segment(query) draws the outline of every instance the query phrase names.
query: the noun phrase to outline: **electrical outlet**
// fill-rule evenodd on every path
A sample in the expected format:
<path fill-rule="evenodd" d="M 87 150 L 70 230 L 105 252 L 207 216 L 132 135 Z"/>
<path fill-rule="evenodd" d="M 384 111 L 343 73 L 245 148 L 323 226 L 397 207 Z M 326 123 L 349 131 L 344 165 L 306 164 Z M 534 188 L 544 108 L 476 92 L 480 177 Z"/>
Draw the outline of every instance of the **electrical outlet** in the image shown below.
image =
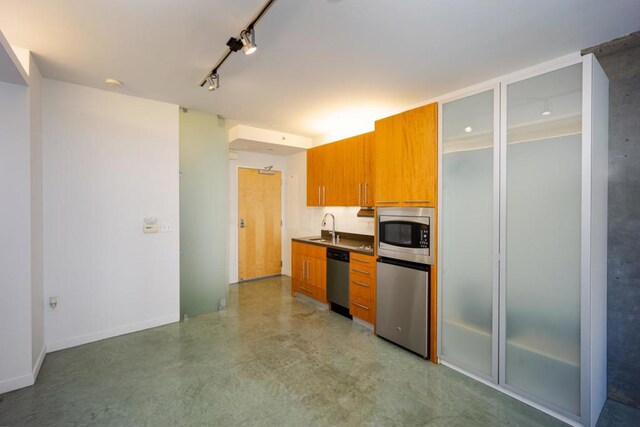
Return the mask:
<path fill-rule="evenodd" d="M 170 232 L 172 231 L 172 227 L 170 223 L 162 223 L 161 226 L 161 231 L 164 232 Z"/>
<path fill-rule="evenodd" d="M 49 310 L 52 311 L 57 311 L 59 307 L 59 301 L 57 296 L 54 296 L 49 298 Z"/>

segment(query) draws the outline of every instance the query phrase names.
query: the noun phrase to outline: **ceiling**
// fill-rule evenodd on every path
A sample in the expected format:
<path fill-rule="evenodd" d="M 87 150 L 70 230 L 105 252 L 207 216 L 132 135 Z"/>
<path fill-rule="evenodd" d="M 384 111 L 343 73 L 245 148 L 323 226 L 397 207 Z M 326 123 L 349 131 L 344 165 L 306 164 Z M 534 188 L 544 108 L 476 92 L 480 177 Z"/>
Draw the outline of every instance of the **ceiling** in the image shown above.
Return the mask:
<path fill-rule="evenodd" d="M 55 0 L 1 0 L 0 29 L 12 45 L 32 50 L 45 77 L 167 102 L 218 114 L 245 124 L 310 136 L 340 131 L 371 129 L 372 121 L 433 97 L 591 46 L 640 29 L 640 0 L 560 0 L 430 0 L 277 0 L 256 27 L 257 53 L 249 57 L 237 52 L 220 68 L 221 88 L 212 94 L 198 84 L 225 51 L 227 38 L 237 35 L 263 5 L 265 0 Z M 107 76 L 123 81 L 124 87 L 112 90 L 103 84 Z"/>

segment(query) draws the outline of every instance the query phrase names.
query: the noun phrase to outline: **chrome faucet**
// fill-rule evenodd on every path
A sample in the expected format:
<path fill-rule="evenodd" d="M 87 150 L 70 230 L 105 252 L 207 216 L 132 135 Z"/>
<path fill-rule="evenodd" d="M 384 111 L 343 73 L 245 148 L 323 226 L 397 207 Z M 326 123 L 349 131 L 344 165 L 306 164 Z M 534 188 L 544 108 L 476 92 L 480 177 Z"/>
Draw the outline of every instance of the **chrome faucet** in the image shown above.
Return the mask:
<path fill-rule="evenodd" d="M 332 229 L 331 233 L 332 237 L 332 244 L 336 245 L 336 240 L 335 223 L 335 219 L 334 215 L 330 213 L 326 213 L 323 218 L 323 220 L 321 226 L 324 227 L 326 226 L 326 220 L 327 216 L 331 216 L 332 220 Z"/>

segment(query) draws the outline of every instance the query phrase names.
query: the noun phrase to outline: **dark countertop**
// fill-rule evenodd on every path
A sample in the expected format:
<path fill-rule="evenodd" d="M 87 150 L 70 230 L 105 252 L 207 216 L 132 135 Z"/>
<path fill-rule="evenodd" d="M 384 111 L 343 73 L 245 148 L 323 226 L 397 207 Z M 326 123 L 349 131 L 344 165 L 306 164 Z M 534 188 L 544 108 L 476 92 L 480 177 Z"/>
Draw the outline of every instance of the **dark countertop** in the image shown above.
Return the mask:
<path fill-rule="evenodd" d="M 340 249 L 372 256 L 374 254 L 373 247 L 373 236 L 366 236 L 362 235 L 363 238 L 358 238 L 359 235 L 354 235 L 346 233 L 336 232 L 336 233 L 340 238 L 339 243 L 333 244 L 329 233 L 329 235 L 323 230 L 322 235 L 320 236 L 302 237 L 292 238 L 293 241 L 320 246 Z M 344 238 L 341 236 L 345 234 Z"/>

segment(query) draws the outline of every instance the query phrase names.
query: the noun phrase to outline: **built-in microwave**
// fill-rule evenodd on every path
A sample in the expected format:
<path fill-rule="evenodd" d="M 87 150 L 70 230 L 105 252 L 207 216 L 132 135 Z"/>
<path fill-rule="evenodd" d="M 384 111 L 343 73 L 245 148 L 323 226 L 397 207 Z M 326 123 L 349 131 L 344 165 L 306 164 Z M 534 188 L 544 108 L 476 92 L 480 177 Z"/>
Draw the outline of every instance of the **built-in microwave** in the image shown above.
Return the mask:
<path fill-rule="evenodd" d="M 405 207 L 377 208 L 377 255 L 379 256 L 415 262 L 423 264 L 433 264 L 433 234 L 432 225 L 434 221 L 434 208 Z"/>

